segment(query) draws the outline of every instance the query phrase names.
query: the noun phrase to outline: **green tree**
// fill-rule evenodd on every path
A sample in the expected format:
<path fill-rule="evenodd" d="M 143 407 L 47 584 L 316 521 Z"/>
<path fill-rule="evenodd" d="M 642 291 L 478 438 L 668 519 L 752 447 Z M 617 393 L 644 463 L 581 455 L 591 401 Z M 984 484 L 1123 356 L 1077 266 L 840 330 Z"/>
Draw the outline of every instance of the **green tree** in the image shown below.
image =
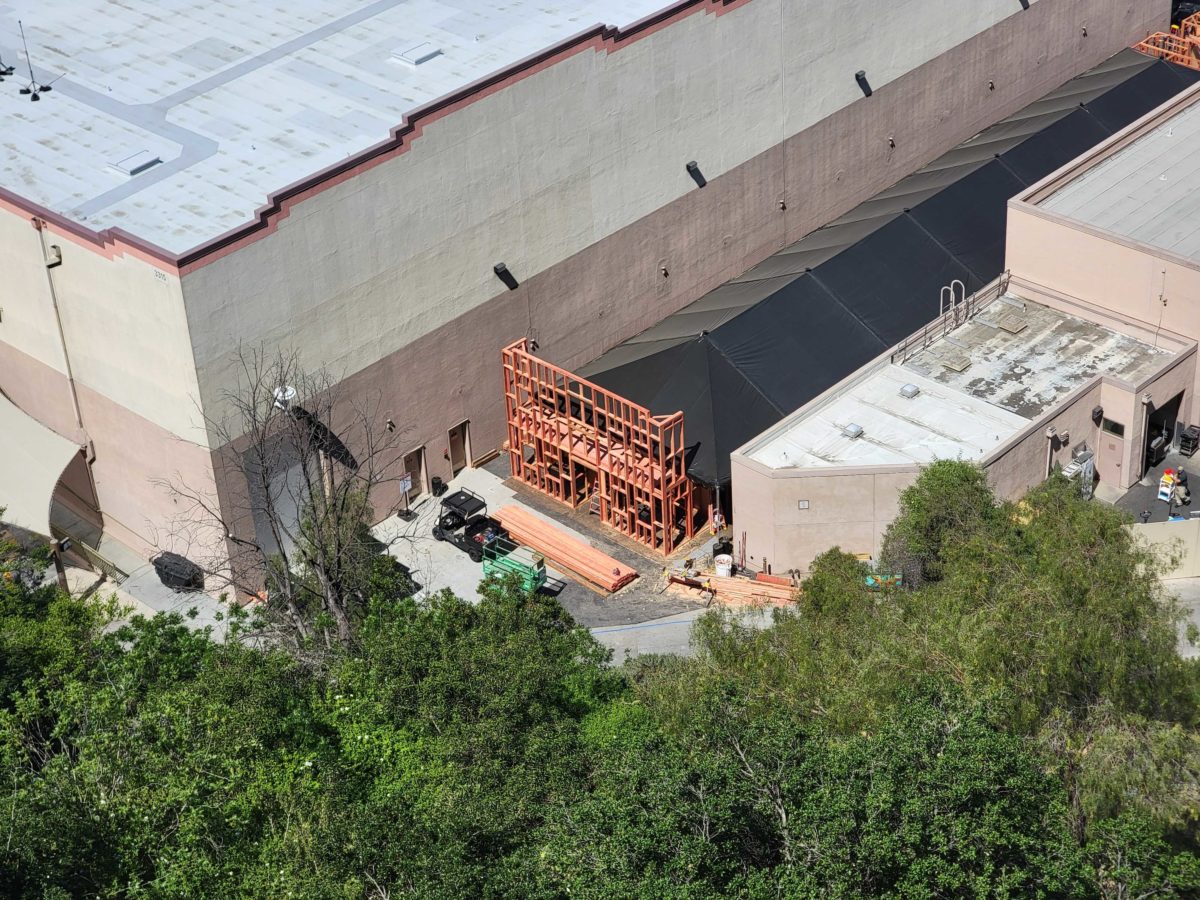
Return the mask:
<path fill-rule="evenodd" d="M 549 828 L 542 876 L 562 894 L 587 897 L 870 896 L 974 895 L 979 896 L 1085 895 L 1089 876 L 1083 855 L 1066 828 L 1068 804 L 1062 784 L 1047 774 L 1020 740 L 997 729 L 980 710 L 933 694 L 909 695 L 887 718 L 881 731 L 841 738 L 777 707 L 772 715 L 752 708 L 731 684 L 717 680 L 697 685 L 690 680 L 677 689 L 692 697 L 686 722 L 671 713 L 669 729 L 656 722 L 655 699 L 617 703 L 588 723 L 587 749 L 594 759 L 591 790 Z"/>

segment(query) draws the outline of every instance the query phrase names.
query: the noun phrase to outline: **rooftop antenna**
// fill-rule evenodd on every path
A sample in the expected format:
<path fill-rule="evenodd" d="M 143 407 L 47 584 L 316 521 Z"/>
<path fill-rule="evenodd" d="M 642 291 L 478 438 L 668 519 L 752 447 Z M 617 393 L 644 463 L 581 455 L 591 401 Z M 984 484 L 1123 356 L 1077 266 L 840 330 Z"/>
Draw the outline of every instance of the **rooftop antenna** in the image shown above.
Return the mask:
<path fill-rule="evenodd" d="M 31 102 L 36 102 L 40 100 L 40 93 L 44 92 L 48 92 L 52 90 L 51 84 L 42 85 L 37 83 L 33 72 L 31 60 L 25 35 L 22 21 L 18 20 L 19 28 L 28 68 L 30 80 L 29 85 L 20 89 L 19 93 L 23 95 L 30 95 Z M 10 70 L 8 74 L 11 74 L 11 67 Z"/>

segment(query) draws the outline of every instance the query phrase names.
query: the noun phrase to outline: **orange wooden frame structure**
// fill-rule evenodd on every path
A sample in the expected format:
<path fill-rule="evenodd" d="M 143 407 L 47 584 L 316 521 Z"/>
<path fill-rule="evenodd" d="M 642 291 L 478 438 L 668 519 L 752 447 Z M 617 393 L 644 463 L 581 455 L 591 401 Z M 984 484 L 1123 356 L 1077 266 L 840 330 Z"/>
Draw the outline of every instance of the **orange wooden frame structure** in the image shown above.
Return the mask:
<path fill-rule="evenodd" d="M 655 417 L 650 411 L 531 354 L 524 338 L 501 351 L 508 434 L 507 448 L 513 477 L 574 509 L 588 502 L 603 522 L 665 556 L 695 534 L 693 492 L 686 471 L 683 413 Z"/>
<path fill-rule="evenodd" d="M 1173 27 L 1171 33 L 1154 33 L 1135 45 L 1135 49 L 1152 56 L 1180 65 L 1200 70 L 1200 12 L 1183 19 L 1177 29 Z"/>

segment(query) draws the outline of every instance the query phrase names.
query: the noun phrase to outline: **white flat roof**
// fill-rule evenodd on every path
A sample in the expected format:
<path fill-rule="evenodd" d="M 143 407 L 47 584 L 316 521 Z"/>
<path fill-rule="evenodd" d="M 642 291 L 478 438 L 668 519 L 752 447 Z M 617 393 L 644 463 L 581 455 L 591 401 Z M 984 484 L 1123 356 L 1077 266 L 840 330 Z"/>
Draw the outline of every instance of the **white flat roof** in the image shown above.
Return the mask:
<path fill-rule="evenodd" d="M 746 453 L 751 459 L 776 469 L 845 466 L 860 467 L 930 463 L 936 459 L 978 460 L 1028 424 L 1027 419 L 897 365 L 888 364 L 865 377 L 851 389 L 798 420 L 786 421 L 765 435 Z M 921 392 L 910 400 L 899 393 L 906 384 L 915 385 Z M 862 428 L 861 437 L 848 437 L 843 431 L 852 424 Z"/>
<path fill-rule="evenodd" d="M 1174 356 L 1174 352 L 1036 303 L 1006 294 L 927 346 L 912 351 L 902 363 L 889 362 L 886 356 L 849 383 L 836 387 L 748 443 L 741 453 L 773 469 L 878 466 L 924 464 L 940 459 L 979 460 L 1098 374 L 1110 375 L 1132 384 L 1140 383 Z M 904 397 L 900 390 L 910 383 L 920 391 L 915 397 Z M 852 425 L 862 429 L 858 437 L 845 433 Z"/>
<path fill-rule="evenodd" d="M 1154 127 L 1123 148 L 1089 168 L 1038 204 L 1044 209 L 1122 236 L 1200 261 L 1200 194 L 1193 188 L 1200 173 L 1200 103 L 1194 103 Z"/>
<path fill-rule="evenodd" d="M 664 8 L 669 0 L 374 0 L 293 0 L 287 4 L 238 0 L 71 0 L 61 3 L 0 0 L 0 59 L 18 70 L 0 85 L 0 187 L 94 229 L 119 227 L 170 252 L 180 254 L 250 221 L 268 195 L 387 139 L 406 114 L 599 24 L 628 26 Z M 36 82 L 53 87 L 35 103 L 17 91 L 30 81 L 17 23 L 23 20 Z"/>

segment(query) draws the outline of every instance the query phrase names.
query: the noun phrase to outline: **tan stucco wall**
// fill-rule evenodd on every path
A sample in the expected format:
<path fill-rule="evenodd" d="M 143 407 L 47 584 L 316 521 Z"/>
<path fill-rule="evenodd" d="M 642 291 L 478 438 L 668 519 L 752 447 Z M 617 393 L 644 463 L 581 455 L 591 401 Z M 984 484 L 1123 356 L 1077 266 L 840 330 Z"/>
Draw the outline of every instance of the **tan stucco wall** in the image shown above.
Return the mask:
<path fill-rule="evenodd" d="M 125 255 L 109 257 L 80 246 L 52 226 L 45 227 L 44 243 L 61 247 L 63 264 L 46 270 L 40 236 L 27 215 L 0 206 L 0 308 L 0 341 L 60 373 L 66 372 L 62 342 L 59 338 L 47 274 L 52 278 L 60 309 L 65 342 L 76 382 L 188 441 L 205 442 L 206 433 L 201 420 L 198 383 L 179 278 L 137 257 Z M 37 405 L 24 410 L 59 430 L 60 421 Z M 57 394 L 49 405 L 57 406 Z"/>
<path fill-rule="evenodd" d="M 1141 324 L 1142 340 L 1154 340 L 1159 329 L 1200 341 L 1200 266 L 1161 251 L 1098 232 L 1019 202 L 1009 203 L 1006 245 L 1006 266 L 1015 278 L 1050 287 L 1056 292 L 1083 300 L 1098 313 L 1096 320 L 1124 331 L 1130 318 Z M 1189 406 L 1181 411 L 1192 422 L 1198 415 L 1193 405 L 1200 382 L 1193 381 Z M 1048 305 L 1070 307 L 1048 292 L 1045 301 Z M 1102 313 L 1113 313 L 1107 322 Z"/>
<path fill-rule="evenodd" d="M 775 573 L 794 569 L 804 573 L 817 555 L 836 546 L 849 553 L 878 555 L 885 530 L 897 513 L 899 494 L 917 478 L 917 468 L 890 467 L 886 470 L 852 472 L 839 468 L 771 472 L 740 455 L 732 456 L 733 533 L 737 538 L 746 533 L 746 564 L 761 569 L 768 563 Z M 800 509 L 800 501 L 807 501 L 807 509 Z"/>
<path fill-rule="evenodd" d="M 477 456 L 504 440 L 497 361 L 501 346 L 525 334 L 539 341 L 541 354 L 568 367 L 580 365 L 747 268 L 1165 21 L 1168 3 L 1119 0 L 1039 0 L 1024 12 L 1011 0 L 971 4 L 969 16 L 957 1 L 825 5 L 754 1 L 721 15 L 696 15 L 610 54 L 582 53 L 430 124 L 407 152 L 298 204 L 272 234 L 184 275 L 184 288 L 206 409 L 215 413 L 233 374 L 229 357 L 239 342 L 294 347 L 308 366 L 326 365 L 356 392 L 379 395 L 414 444 L 428 447 L 429 475 L 449 474 L 442 452 L 447 427 L 468 418 Z M 502 260 L 522 285 L 505 292 L 491 271 Z M 876 94 L 863 100 L 852 75 L 865 68 Z M 694 158 L 710 183 L 698 190 L 683 168 Z"/>
<path fill-rule="evenodd" d="M 187 543 L 202 532 L 184 526 L 195 519 L 187 502 L 178 497 L 161 482 L 178 482 L 215 497 L 211 452 L 205 447 L 183 439 L 84 384 L 77 385 L 81 415 L 95 455 L 91 469 L 105 529 L 135 551 L 147 556 L 157 549 L 191 550 Z M 0 341 L 0 387 L 21 409 L 41 412 L 36 417 L 54 430 L 73 437 L 74 416 L 65 375 Z M 84 495 L 83 484 L 76 477 L 75 494 Z"/>
<path fill-rule="evenodd" d="M 80 443 L 90 442 L 95 454 L 92 472 L 106 529 L 141 553 L 158 546 L 180 546 L 170 536 L 176 529 L 180 503 L 155 482 L 183 476 L 196 489 L 212 489 L 211 453 L 199 410 L 199 394 L 179 279 L 141 259 L 122 255 L 109 258 L 82 247 L 48 226 L 44 242 L 61 247 L 63 263 L 49 270 L 57 294 L 66 346 L 76 383 L 82 430 L 77 425 L 39 234 L 27 216 L 0 207 L 0 390 L 25 412 L 58 433 Z"/>
<path fill-rule="evenodd" d="M 1053 464 L 1065 465 L 1072 460 L 1072 448 L 1085 441 L 1095 452 L 1099 430 L 1091 418 L 1091 409 L 1100 404 L 1101 384 L 1096 380 L 1088 387 L 1076 392 L 1072 400 L 1055 409 L 1052 414 L 1036 421 L 1016 439 L 991 457 L 986 463 L 989 482 L 998 496 L 1005 499 L 1017 499 L 1030 488 L 1044 480 Z M 1057 435 L 1052 443 L 1046 436 L 1046 429 L 1051 426 L 1056 429 Z M 1062 440 L 1063 435 L 1069 435 L 1067 442 Z"/>
<path fill-rule="evenodd" d="M 1164 559 L 1176 558 L 1177 563 L 1173 569 L 1164 565 L 1159 577 L 1163 579 L 1191 578 L 1200 577 L 1200 519 L 1189 519 L 1181 522 L 1139 523 L 1128 526 L 1131 532 L 1145 545 L 1161 553 Z"/>

